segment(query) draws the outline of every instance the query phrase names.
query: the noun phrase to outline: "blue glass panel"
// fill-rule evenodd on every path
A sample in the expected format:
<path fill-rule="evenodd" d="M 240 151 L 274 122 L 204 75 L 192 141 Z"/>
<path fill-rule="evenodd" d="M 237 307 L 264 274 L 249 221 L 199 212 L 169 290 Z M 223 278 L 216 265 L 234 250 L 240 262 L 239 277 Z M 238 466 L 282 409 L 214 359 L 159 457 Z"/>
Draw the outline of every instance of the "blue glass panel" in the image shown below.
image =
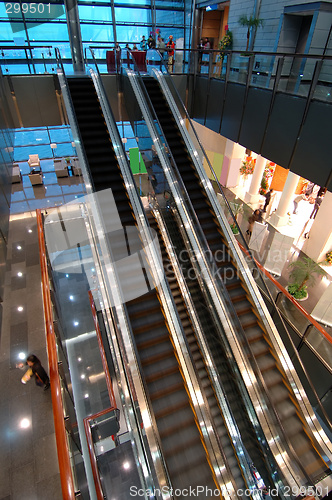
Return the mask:
<path fill-rule="evenodd" d="M 149 9 L 130 8 L 126 8 L 120 7 L 122 8 L 115 8 L 115 17 L 116 23 L 120 22 L 124 22 L 141 23 L 139 24 L 147 23 L 151 23 L 151 10 Z"/>
<path fill-rule="evenodd" d="M 1 22 L 0 36 L 0 40 L 13 40 L 13 34 L 11 24 L 8 22 Z M 24 26 L 23 23 L 19 23 L 21 27 L 21 30 L 24 30 Z M 1 16 L 2 18 L 2 13 Z"/>
<path fill-rule="evenodd" d="M 59 157 L 73 156 L 74 154 L 73 148 L 71 144 L 72 143 L 65 143 L 63 144 L 58 144 L 57 147 L 56 152 L 56 156 Z"/>
<path fill-rule="evenodd" d="M 47 23 L 41 24 L 37 26 L 31 26 L 31 24 L 27 23 L 28 31 L 31 44 L 36 40 L 42 41 L 63 40 L 69 40 L 67 26 L 66 22 L 52 22 L 48 21 Z"/>
<path fill-rule="evenodd" d="M 73 140 L 70 128 L 66 127 L 62 127 L 64 128 L 50 128 L 49 131 L 51 142 L 56 143 L 65 142 L 69 141 L 72 142 Z"/>
<path fill-rule="evenodd" d="M 127 5 L 128 6 L 134 6 L 136 7 L 138 5 L 147 6 L 151 7 L 151 0 L 122 0 L 121 2 L 121 6 Z M 116 8 L 117 7 L 117 3 L 115 3 Z"/>
<path fill-rule="evenodd" d="M 85 6 L 79 5 L 78 10 L 79 8 L 79 14 L 80 20 L 95 21 L 107 21 L 112 22 L 112 11 L 111 6 Z"/>
<path fill-rule="evenodd" d="M 144 35 L 147 40 L 148 35 L 151 30 L 151 27 L 131 26 L 117 26 L 116 29 L 117 36 L 117 40 L 122 44 L 129 43 L 136 43 L 139 49 L 139 43 Z"/>
<path fill-rule="evenodd" d="M 155 4 L 157 9 L 160 7 L 163 8 L 167 7 L 178 8 L 184 9 L 184 0 L 155 0 Z"/>
<path fill-rule="evenodd" d="M 19 148 L 14 147 L 14 161 L 26 161 L 29 159 L 29 155 L 32 154 L 38 154 L 40 159 L 51 158 L 52 156 L 52 151 L 49 144 L 47 145 L 41 146 L 37 146 L 17 147 Z"/>
<path fill-rule="evenodd" d="M 45 128 L 36 128 L 34 129 L 19 129 L 15 130 L 14 147 L 21 146 L 35 145 L 44 144 L 49 144 L 50 142 L 49 136 Z"/>
<path fill-rule="evenodd" d="M 93 43 L 97 41 L 107 43 L 113 40 L 113 29 L 112 25 L 93 25 L 81 24 L 81 28 L 82 40 L 85 42 L 90 42 L 93 46 Z"/>
<path fill-rule="evenodd" d="M 156 10 L 156 21 L 157 27 L 159 23 L 160 24 L 165 25 L 170 24 L 174 25 L 183 26 L 184 22 L 184 15 L 183 11 L 165 10 Z M 162 28 L 161 31 L 164 31 L 164 28 Z"/>

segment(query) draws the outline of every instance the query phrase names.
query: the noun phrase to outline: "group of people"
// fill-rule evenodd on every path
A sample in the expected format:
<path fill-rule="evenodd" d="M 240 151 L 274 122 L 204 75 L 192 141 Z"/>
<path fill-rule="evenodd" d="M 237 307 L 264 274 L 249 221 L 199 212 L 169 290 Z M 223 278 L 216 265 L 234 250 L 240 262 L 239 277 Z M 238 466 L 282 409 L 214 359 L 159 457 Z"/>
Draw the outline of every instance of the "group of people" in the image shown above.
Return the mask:
<path fill-rule="evenodd" d="M 147 38 L 143 35 L 138 48 L 135 42 L 131 48 L 129 43 L 126 42 L 125 49 L 133 51 L 141 50 L 142 51 L 146 51 L 149 49 L 157 49 L 160 53 L 163 59 L 166 52 L 167 58 L 168 69 L 171 73 L 174 67 L 174 63 L 175 43 L 172 35 L 169 36 L 167 43 L 165 43 L 164 38 L 158 35 L 157 40 L 151 35 Z M 117 54 L 120 58 L 121 48 L 118 42 L 115 45 L 115 50 Z"/>
<path fill-rule="evenodd" d="M 294 198 L 293 202 L 294 206 L 293 214 L 298 214 L 298 206 L 301 201 L 308 201 L 314 205 L 312 212 L 309 219 L 315 219 L 316 216 L 324 197 L 327 188 L 319 188 L 315 198 L 313 195 L 314 183 L 309 183 L 305 191 Z"/>

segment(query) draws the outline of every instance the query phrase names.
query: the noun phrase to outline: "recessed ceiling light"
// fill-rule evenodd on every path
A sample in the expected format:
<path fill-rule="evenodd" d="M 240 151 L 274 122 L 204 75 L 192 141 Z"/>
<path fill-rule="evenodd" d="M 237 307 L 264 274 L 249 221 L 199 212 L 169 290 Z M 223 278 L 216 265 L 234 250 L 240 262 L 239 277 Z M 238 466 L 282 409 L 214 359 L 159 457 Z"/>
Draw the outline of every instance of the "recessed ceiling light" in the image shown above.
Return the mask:
<path fill-rule="evenodd" d="M 23 275 L 23 273 L 22 272 L 18 272 L 17 275 L 18 277 L 22 277 Z"/>
<path fill-rule="evenodd" d="M 20 422 L 20 427 L 23 429 L 30 427 L 31 423 L 29 419 L 27 418 L 23 418 Z"/>
<path fill-rule="evenodd" d="M 16 309 L 21 312 L 22 310 L 23 312 L 23 307 L 21 306 L 20 306 Z"/>

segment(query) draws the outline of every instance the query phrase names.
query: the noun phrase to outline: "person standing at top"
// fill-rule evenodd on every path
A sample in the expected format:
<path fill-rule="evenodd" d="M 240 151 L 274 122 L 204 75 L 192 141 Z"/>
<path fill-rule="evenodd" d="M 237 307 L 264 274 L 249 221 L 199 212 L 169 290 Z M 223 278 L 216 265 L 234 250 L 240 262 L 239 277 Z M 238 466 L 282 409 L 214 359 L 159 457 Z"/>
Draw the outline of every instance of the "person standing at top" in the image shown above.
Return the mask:
<path fill-rule="evenodd" d="M 157 48 L 162 55 L 165 53 L 166 47 L 165 43 L 163 38 L 159 35 L 157 41 Z"/>
<path fill-rule="evenodd" d="M 140 48 L 142 51 L 146 51 L 147 49 L 147 42 L 144 35 L 143 34 L 142 39 L 140 43 Z"/>
<path fill-rule="evenodd" d="M 171 34 L 169 37 L 168 43 L 167 41 L 166 47 L 168 54 L 168 71 L 171 73 L 173 71 L 174 63 L 174 54 L 175 44 L 173 40 L 173 36 Z"/>
<path fill-rule="evenodd" d="M 270 203 L 272 194 L 273 193 L 273 189 L 270 189 L 265 195 L 265 203 L 263 208 L 263 212 L 265 213 L 267 208 Z"/>
<path fill-rule="evenodd" d="M 204 40 L 204 49 L 207 50 L 211 49 L 211 44 L 208 38 L 206 37 Z"/>

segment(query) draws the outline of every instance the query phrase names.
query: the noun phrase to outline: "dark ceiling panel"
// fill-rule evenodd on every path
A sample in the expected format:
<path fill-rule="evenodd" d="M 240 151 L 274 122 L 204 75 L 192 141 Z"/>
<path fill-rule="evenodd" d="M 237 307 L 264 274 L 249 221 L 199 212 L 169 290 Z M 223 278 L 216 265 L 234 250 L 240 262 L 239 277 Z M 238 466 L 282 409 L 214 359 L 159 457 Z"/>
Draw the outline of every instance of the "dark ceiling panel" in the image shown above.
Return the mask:
<path fill-rule="evenodd" d="M 331 157 L 332 133 L 332 104 L 315 101 L 310 104 L 306 119 L 300 135 L 292 162 L 290 166 L 292 171 L 324 187 L 327 180 L 331 173 L 332 164 Z M 330 188 L 331 190 L 332 180 L 330 180 Z"/>
<path fill-rule="evenodd" d="M 271 91 L 267 89 L 250 88 L 248 94 L 245 110 L 240 131 L 239 143 L 249 149 L 258 153 L 260 153 L 262 143 L 267 122 L 272 95 Z"/>
<path fill-rule="evenodd" d="M 234 141 L 234 142 L 238 142 L 239 131 L 242 117 L 245 94 L 245 86 L 233 83 L 228 83 L 226 93 L 226 97 L 224 106 L 224 110 L 222 118 L 221 129 L 220 133 L 224 136 Z"/>
<path fill-rule="evenodd" d="M 194 91 L 193 114 L 193 118 L 200 124 L 204 125 L 205 119 L 206 107 L 208 87 L 208 79 L 206 78 L 196 77 L 196 85 Z"/>
<path fill-rule="evenodd" d="M 289 164 L 300 127 L 307 99 L 291 95 L 283 94 L 277 94 L 274 102 L 270 119 L 268 123 L 265 139 L 262 146 L 261 155 L 285 168 L 289 168 Z"/>
<path fill-rule="evenodd" d="M 214 131 L 218 133 L 220 129 L 221 119 L 223 108 L 224 95 L 225 87 L 225 82 L 218 80 L 211 80 L 207 109 L 207 114 L 206 119 L 205 126 Z"/>

